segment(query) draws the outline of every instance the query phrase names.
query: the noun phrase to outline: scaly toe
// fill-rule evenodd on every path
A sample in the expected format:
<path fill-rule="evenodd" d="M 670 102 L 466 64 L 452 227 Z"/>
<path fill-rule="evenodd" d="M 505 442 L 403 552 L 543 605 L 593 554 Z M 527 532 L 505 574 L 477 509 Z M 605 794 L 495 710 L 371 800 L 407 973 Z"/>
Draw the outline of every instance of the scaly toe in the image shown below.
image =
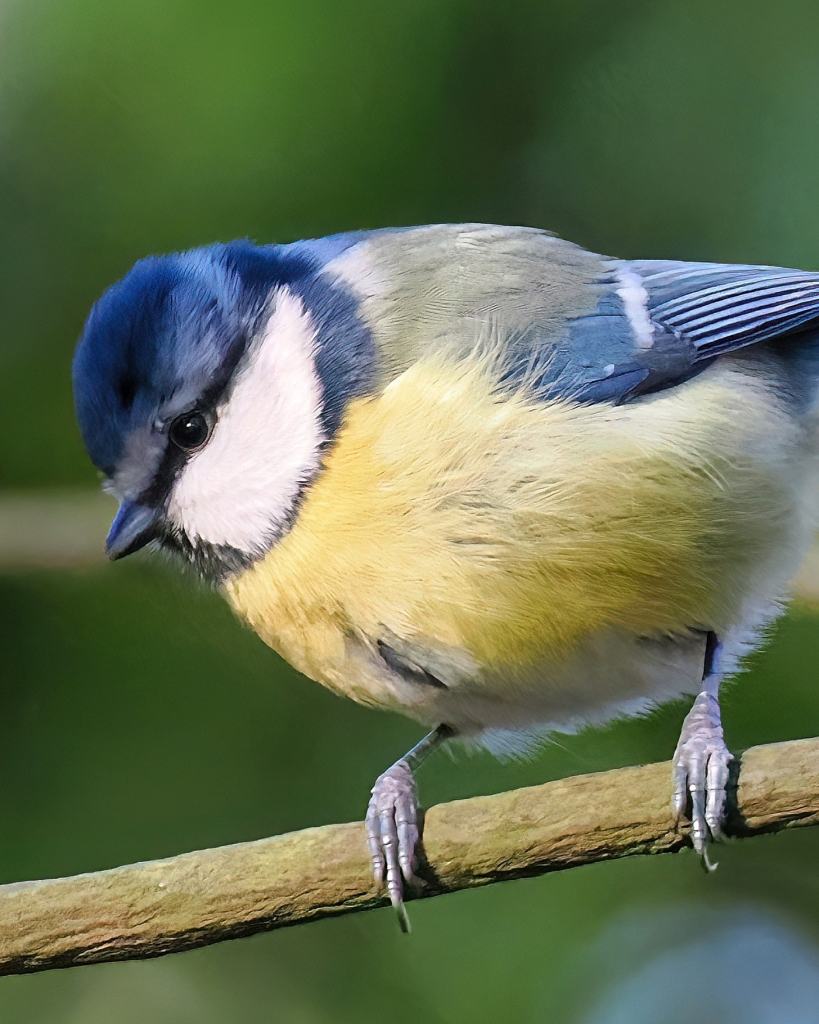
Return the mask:
<path fill-rule="evenodd" d="M 400 760 L 378 778 L 373 788 L 366 818 L 367 839 L 375 880 L 380 887 L 385 884 L 390 901 L 397 912 L 402 930 L 409 931 L 409 922 L 403 900 L 403 882 L 412 883 L 416 880 L 414 873 L 416 865 L 415 850 L 418 838 L 417 817 L 417 797 L 414 777 L 408 763 Z"/>
<path fill-rule="evenodd" d="M 732 756 L 725 745 L 717 703 L 710 695 L 702 693 L 698 697 L 685 721 L 673 762 L 673 812 L 678 821 L 689 804 L 691 809 L 691 843 L 708 871 L 714 870 L 717 865 L 709 860 L 707 846 L 709 838 L 716 840 L 723 838 L 723 825 L 730 763 Z"/>

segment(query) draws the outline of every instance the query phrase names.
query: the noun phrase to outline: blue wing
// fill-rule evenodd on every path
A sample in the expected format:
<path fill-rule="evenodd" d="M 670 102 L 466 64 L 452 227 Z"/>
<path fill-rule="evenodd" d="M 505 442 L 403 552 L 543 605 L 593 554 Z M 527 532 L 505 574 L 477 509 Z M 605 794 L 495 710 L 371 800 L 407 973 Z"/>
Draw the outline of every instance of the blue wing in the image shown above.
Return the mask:
<path fill-rule="evenodd" d="M 488 225 L 433 225 L 428 227 L 355 233 L 304 244 L 354 292 L 381 354 L 387 378 L 401 372 L 426 351 L 454 339 L 466 351 L 491 327 L 501 353 L 502 379 L 512 383 L 525 380 L 545 398 L 563 397 L 585 402 L 620 402 L 679 384 L 706 367 L 714 358 L 762 342 L 788 338 L 819 326 L 819 274 L 773 267 L 660 261 L 622 261 L 594 254 L 539 230 Z"/>
<path fill-rule="evenodd" d="M 576 392 L 580 401 L 622 401 L 684 382 L 720 356 L 760 343 L 790 338 L 819 328 L 819 274 L 776 267 L 659 261 L 612 261 L 619 296 L 624 297 L 623 272 L 631 279 L 632 301 L 624 301 L 624 315 L 631 321 L 632 359 L 607 366 L 608 376 L 587 381 Z M 572 328 L 580 349 L 586 348 L 584 336 L 600 330 L 597 313 L 580 319 Z M 817 341 L 815 334 L 804 335 L 811 345 Z"/>
<path fill-rule="evenodd" d="M 819 274 L 773 267 L 686 263 L 659 261 L 637 261 L 630 264 L 641 277 L 649 297 L 648 309 L 652 321 L 659 326 L 689 340 L 694 347 L 696 360 L 702 360 L 775 338 L 785 337 L 812 327 L 819 322 Z"/>

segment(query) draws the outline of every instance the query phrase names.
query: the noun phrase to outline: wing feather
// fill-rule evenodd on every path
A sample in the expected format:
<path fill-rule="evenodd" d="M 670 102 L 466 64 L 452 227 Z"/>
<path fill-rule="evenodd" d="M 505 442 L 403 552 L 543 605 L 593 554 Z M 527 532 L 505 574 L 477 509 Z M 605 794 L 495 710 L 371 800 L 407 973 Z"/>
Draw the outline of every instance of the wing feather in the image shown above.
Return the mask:
<path fill-rule="evenodd" d="M 773 267 L 708 264 L 666 263 L 636 261 L 632 265 L 640 274 L 649 297 L 648 309 L 652 322 L 661 328 L 692 341 L 696 362 L 779 337 L 786 337 L 819 324 L 819 274 Z"/>
<path fill-rule="evenodd" d="M 490 344 L 496 358 L 500 384 L 524 382 L 544 399 L 563 397 L 586 403 L 618 403 L 679 384 L 705 368 L 716 356 L 819 327 L 819 273 L 764 266 L 664 261 L 621 261 L 594 254 L 535 229 L 479 225 L 433 225 L 420 228 L 375 231 L 333 240 L 327 270 L 354 291 L 380 353 L 383 385 L 427 354 L 445 347 L 458 359 Z"/>

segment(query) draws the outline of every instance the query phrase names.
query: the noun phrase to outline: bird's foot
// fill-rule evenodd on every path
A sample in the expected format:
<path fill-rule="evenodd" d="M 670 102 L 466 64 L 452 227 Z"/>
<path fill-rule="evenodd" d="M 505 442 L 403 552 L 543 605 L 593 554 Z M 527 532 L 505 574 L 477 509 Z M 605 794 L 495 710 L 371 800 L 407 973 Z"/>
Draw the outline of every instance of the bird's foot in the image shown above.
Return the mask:
<path fill-rule="evenodd" d="M 390 900 L 399 917 L 399 923 L 403 931 L 409 931 L 409 921 L 403 901 L 403 880 L 410 884 L 416 881 L 414 873 L 416 865 L 415 849 L 419 836 L 417 824 L 418 812 L 417 791 L 413 773 L 406 760 L 400 760 L 378 777 L 373 787 L 366 817 L 367 838 L 375 880 L 381 887 L 385 883 Z"/>
<path fill-rule="evenodd" d="M 699 694 L 685 719 L 673 761 L 673 812 L 678 821 L 684 813 L 690 798 L 692 843 L 707 870 L 714 870 L 717 865 L 709 860 L 706 846 L 709 836 L 715 840 L 723 839 L 723 826 L 730 762 L 733 758 L 724 741 L 719 704 L 717 698 L 704 690 Z"/>

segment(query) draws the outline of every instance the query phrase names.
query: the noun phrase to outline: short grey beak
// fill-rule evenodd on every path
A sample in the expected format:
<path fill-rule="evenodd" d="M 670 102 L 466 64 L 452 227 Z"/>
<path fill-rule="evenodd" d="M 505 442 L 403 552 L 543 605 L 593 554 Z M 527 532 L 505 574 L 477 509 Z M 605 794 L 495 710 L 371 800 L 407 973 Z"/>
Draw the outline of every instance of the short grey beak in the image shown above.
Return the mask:
<path fill-rule="evenodd" d="M 108 558 L 114 560 L 124 557 L 135 552 L 143 547 L 157 536 L 158 512 L 125 498 L 122 502 L 109 530 L 105 548 Z"/>

